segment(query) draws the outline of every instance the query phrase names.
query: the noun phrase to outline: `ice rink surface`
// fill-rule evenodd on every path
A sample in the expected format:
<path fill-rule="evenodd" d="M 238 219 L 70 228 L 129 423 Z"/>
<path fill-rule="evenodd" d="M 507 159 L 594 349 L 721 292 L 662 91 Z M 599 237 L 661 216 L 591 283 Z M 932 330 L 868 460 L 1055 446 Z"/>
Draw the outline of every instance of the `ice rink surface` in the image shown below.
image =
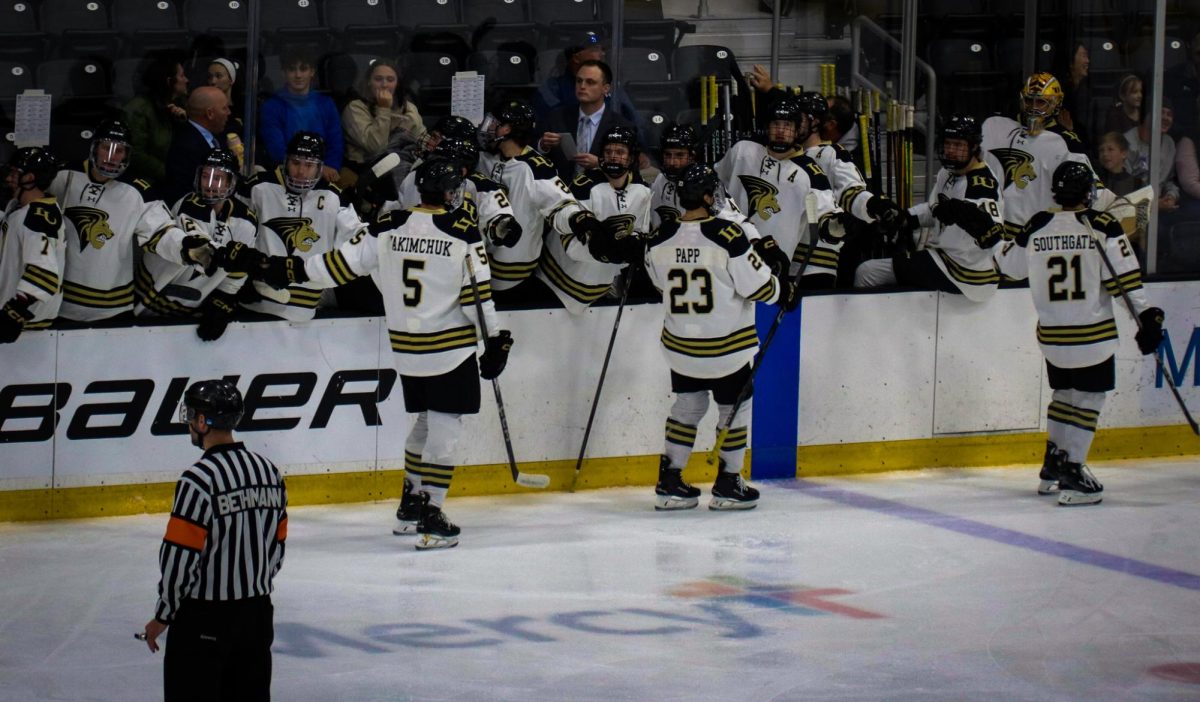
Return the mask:
<path fill-rule="evenodd" d="M 394 503 L 292 508 L 286 561 L 275 592 L 274 700 L 921 700 L 1200 700 L 1200 461 L 1109 462 L 1093 468 L 1107 488 L 1103 505 L 1065 508 L 1037 495 L 1034 469 L 943 470 L 763 483 L 761 507 L 745 513 L 691 512 L 655 513 L 649 487 L 449 500 L 446 513 L 464 529 L 459 548 L 416 553 L 411 538 L 391 536 Z M 161 700 L 161 658 L 132 637 L 152 614 L 165 515 L 0 526 L 0 700 Z"/>

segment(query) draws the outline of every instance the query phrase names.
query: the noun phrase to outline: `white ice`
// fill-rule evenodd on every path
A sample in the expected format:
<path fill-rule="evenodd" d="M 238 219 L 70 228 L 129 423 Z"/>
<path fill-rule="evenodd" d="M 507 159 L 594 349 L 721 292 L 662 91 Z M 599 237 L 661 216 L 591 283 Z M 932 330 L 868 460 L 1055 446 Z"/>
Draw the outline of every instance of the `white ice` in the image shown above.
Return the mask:
<path fill-rule="evenodd" d="M 655 513 L 649 487 L 449 500 L 446 513 L 464 529 L 458 549 L 416 553 L 410 537 L 391 536 L 394 503 L 291 508 L 287 561 L 277 581 L 273 693 L 276 700 L 983 700 L 1200 700 L 1200 462 L 1156 459 L 1094 466 L 1107 491 L 1100 506 L 1064 508 L 1034 494 L 1037 477 L 1032 468 L 948 470 L 762 483 L 763 499 L 755 511 Z M 161 658 L 133 638 L 154 611 L 158 545 L 167 519 L 160 515 L 0 526 L 0 700 L 161 700 Z"/>

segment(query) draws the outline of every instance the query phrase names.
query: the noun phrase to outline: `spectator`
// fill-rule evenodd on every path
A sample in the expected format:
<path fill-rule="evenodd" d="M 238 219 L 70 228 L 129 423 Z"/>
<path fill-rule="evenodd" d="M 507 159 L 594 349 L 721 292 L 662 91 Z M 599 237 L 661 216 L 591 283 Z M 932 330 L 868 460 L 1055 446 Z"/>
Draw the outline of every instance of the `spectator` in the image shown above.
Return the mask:
<path fill-rule="evenodd" d="M 1165 72 L 1163 83 L 1165 97 L 1169 97 L 1178 108 L 1175 121 L 1185 133 L 1193 134 L 1196 128 L 1200 126 L 1200 115 L 1197 108 L 1197 100 L 1200 96 L 1200 32 L 1196 32 L 1189 45 L 1191 60 L 1178 65 Z"/>
<path fill-rule="evenodd" d="M 1132 175 L 1126 167 L 1126 163 L 1130 149 L 1128 141 L 1120 132 L 1111 131 L 1106 133 L 1101 137 L 1098 148 L 1098 161 L 1101 166 L 1097 173 L 1105 187 L 1117 195 L 1124 196 L 1144 186 L 1145 182 Z"/>
<path fill-rule="evenodd" d="M 281 165 L 285 161 L 288 141 L 297 133 L 303 131 L 315 133 L 321 137 L 325 145 L 325 153 L 321 174 L 328 182 L 337 182 L 342 163 L 344 144 L 341 123 L 335 104 L 331 99 L 312 90 L 315 73 L 314 61 L 305 51 L 291 51 L 281 57 L 281 67 L 284 73 L 285 87 L 264 102 L 260 111 L 260 135 L 273 166 Z"/>
<path fill-rule="evenodd" d="M 179 55 L 168 51 L 151 58 L 143 71 L 142 80 L 146 92 L 131 99 L 124 109 L 124 119 L 131 133 L 132 158 L 127 170 L 129 177 L 143 179 L 153 183 L 159 182 L 165 174 L 165 159 L 172 140 L 174 124 L 187 120 L 182 104 L 187 95 L 188 81 Z"/>
<path fill-rule="evenodd" d="M 1119 85 L 1116 100 L 1107 113 L 1105 121 L 1105 137 L 1111 132 L 1122 133 L 1140 124 L 1143 101 L 1143 82 L 1139 76 L 1131 74 L 1124 77 Z"/>
<path fill-rule="evenodd" d="M 576 92 L 575 76 L 580 66 L 589 61 L 604 61 L 606 57 L 605 48 L 595 33 L 587 32 L 582 43 L 570 47 L 564 50 L 563 58 L 565 66 L 562 73 L 550 76 L 539 88 L 533 99 L 533 103 L 538 125 L 546 125 L 553 111 L 577 106 L 579 102 Z M 643 153 L 652 146 L 643 142 L 646 131 L 639 115 L 628 94 L 621 90 L 615 90 L 612 95 L 610 102 L 627 122 L 637 124 L 640 144 Z"/>
<path fill-rule="evenodd" d="M 1131 174 L 1146 183 L 1155 185 L 1159 197 L 1158 204 L 1160 212 L 1170 212 L 1178 207 L 1179 187 L 1175 179 L 1175 167 L 1176 145 L 1169 133 L 1173 125 L 1173 108 L 1172 101 L 1164 95 L 1162 103 L 1161 120 L 1162 134 L 1160 171 L 1157 178 L 1150 177 L 1150 160 L 1151 154 L 1150 137 L 1152 113 L 1147 110 L 1140 125 L 1136 128 L 1128 130 L 1124 135 L 1129 144 L 1130 149 L 1126 164 Z"/>
<path fill-rule="evenodd" d="M 602 149 L 602 136 L 614 126 L 634 126 L 632 122 L 624 117 L 615 109 L 609 109 L 607 100 L 611 92 L 612 70 L 605 62 L 597 60 L 586 60 L 577 68 L 575 78 L 576 104 L 563 106 L 553 111 L 545 122 L 546 130 L 540 141 L 539 150 L 548 152 L 561 178 L 569 183 L 578 172 L 598 168 Z M 571 159 L 562 151 L 560 132 L 574 134 L 576 153 Z"/>
<path fill-rule="evenodd" d="M 347 168 L 357 173 L 362 167 L 387 151 L 398 151 L 411 144 L 418 143 L 426 131 L 420 113 L 407 94 L 398 69 L 393 63 L 376 59 L 371 64 L 360 85 L 356 89 L 359 96 L 348 103 L 342 113 L 342 120 L 346 141 L 345 159 Z"/>
<path fill-rule="evenodd" d="M 239 170 L 245 166 L 244 147 L 241 136 L 244 132 L 244 124 L 238 112 L 238 100 L 236 100 L 234 87 L 237 83 L 239 64 L 229 59 L 223 58 L 216 58 L 208 66 L 208 84 L 222 91 L 225 95 L 229 104 L 230 115 L 225 127 L 225 147 L 231 151 L 238 160 Z"/>
<path fill-rule="evenodd" d="M 1088 51 L 1082 42 L 1075 41 L 1068 56 L 1066 64 L 1053 74 L 1065 77 L 1061 84 L 1064 92 L 1062 110 L 1059 115 L 1059 120 L 1086 144 L 1090 143 L 1087 136 L 1090 132 L 1087 124 L 1091 100 L 1091 90 L 1088 78 L 1090 63 Z"/>
<path fill-rule="evenodd" d="M 202 86 L 193 91 L 188 100 L 186 110 L 189 122 L 177 127 L 166 158 L 166 176 L 159 182 L 157 195 L 170 206 L 192 189 L 197 168 L 205 161 L 212 149 L 226 149 L 226 127 L 230 113 L 228 99 L 222 91 L 213 86 Z"/>

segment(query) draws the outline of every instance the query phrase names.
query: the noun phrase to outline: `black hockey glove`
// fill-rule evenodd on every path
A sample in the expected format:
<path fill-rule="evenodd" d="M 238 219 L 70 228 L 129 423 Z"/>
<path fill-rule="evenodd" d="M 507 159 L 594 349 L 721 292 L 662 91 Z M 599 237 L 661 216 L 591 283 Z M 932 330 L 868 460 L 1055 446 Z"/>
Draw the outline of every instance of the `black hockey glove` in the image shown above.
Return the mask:
<path fill-rule="evenodd" d="M 486 380 L 492 380 L 498 377 L 506 367 L 509 353 L 513 343 L 512 334 L 507 330 L 499 330 L 496 334 L 485 341 L 485 351 L 479 360 L 480 376 Z"/>
<path fill-rule="evenodd" d="M 0 310 L 0 343 L 10 343 L 15 342 L 23 330 L 25 324 L 29 322 L 32 317 L 29 308 L 33 300 L 23 295 L 18 295 L 9 300 Z"/>
<path fill-rule="evenodd" d="M 752 245 L 755 251 L 776 277 L 782 279 L 787 274 L 790 267 L 790 260 L 782 251 L 773 237 L 768 235 L 752 241 Z"/>
<path fill-rule="evenodd" d="M 196 330 L 199 338 L 204 341 L 214 341 L 222 336 L 237 306 L 237 296 L 217 290 L 211 293 L 200 307 L 201 318 Z"/>
<path fill-rule="evenodd" d="M 793 311 L 798 307 L 801 297 L 801 288 L 795 280 L 788 278 L 779 278 L 780 292 L 778 303 L 787 313 Z"/>
<path fill-rule="evenodd" d="M 818 234 L 821 241 L 831 244 L 835 244 L 841 241 L 846 233 L 845 227 L 843 221 L 845 213 L 833 213 L 822 218 L 818 225 Z"/>
<path fill-rule="evenodd" d="M 582 210 L 570 216 L 569 220 L 569 224 L 572 234 L 580 240 L 585 245 L 589 243 L 591 236 L 604 236 L 604 228 L 596 217 L 590 211 Z"/>
<path fill-rule="evenodd" d="M 899 207 L 895 202 L 881 195 L 874 195 L 867 200 L 866 208 L 867 214 L 875 220 L 889 225 L 905 211 L 904 209 Z"/>
<path fill-rule="evenodd" d="M 522 227 L 512 215 L 503 215 L 495 218 L 492 229 L 492 241 L 493 245 L 501 247 L 513 247 L 519 242 L 523 233 Z"/>
<path fill-rule="evenodd" d="M 284 289 L 291 285 L 303 283 L 309 279 L 304 266 L 304 260 L 297 256 L 272 256 L 263 258 L 265 265 L 256 272 L 252 273 L 252 277 L 261 280 L 275 289 Z"/>
<path fill-rule="evenodd" d="M 204 269 L 206 275 L 211 275 L 217 268 L 214 261 L 215 249 L 207 237 L 195 235 L 187 235 L 182 241 L 180 255 L 184 263 L 194 263 Z"/>
<path fill-rule="evenodd" d="M 214 257 L 214 263 L 225 271 L 233 273 L 245 273 L 249 274 L 259 272 L 266 263 L 266 255 L 240 242 L 231 242 L 217 251 Z"/>
<path fill-rule="evenodd" d="M 1165 314 L 1161 308 L 1151 307 L 1139 314 L 1140 328 L 1135 337 L 1139 349 L 1142 353 L 1147 355 L 1155 353 L 1164 338 L 1163 325 Z"/>

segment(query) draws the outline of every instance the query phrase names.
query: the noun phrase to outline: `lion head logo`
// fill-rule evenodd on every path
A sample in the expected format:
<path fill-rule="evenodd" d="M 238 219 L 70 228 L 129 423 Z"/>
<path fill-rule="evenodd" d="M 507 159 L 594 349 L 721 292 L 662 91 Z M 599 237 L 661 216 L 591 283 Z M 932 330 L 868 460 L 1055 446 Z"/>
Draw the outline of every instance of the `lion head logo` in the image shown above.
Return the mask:
<path fill-rule="evenodd" d="M 998 148 L 990 151 L 1000 160 L 1003 168 L 1006 189 L 1014 183 L 1018 189 L 1025 189 L 1037 176 L 1033 163 L 1033 156 L 1021 150 L 1009 148 Z"/>
<path fill-rule="evenodd" d="M 778 189 L 765 180 L 754 176 L 740 175 L 738 177 L 746 191 L 749 210 L 763 221 L 769 220 L 772 215 L 782 212 L 777 198 Z"/>
<path fill-rule="evenodd" d="M 320 236 L 311 226 L 312 222 L 310 218 L 286 217 L 269 220 L 264 224 L 275 233 L 285 245 L 289 256 L 298 251 L 302 253 L 310 251 L 315 244 L 320 240 Z"/>
<path fill-rule="evenodd" d="M 115 235 L 108 222 L 108 214 L 101 210 L 90 207 L 77 206 L 67 208 L 64 214 L 72 223 L 79 237 L 79 246 L 82 253 L 89 245 L 95 249 L 101 249 L 108 240 L 112 239 Z"/>

